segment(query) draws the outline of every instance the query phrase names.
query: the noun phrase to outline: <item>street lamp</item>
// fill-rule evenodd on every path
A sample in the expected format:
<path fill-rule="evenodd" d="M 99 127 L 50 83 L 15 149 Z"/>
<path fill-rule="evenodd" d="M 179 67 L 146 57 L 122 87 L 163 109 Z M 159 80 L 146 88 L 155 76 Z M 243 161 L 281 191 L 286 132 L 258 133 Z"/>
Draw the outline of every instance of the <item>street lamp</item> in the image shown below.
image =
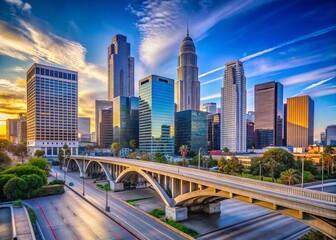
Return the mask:
<path fill-rule="evenodd" d="M 304 156 L 302 160 L 302 165 L 301 163 L 302 167 L 302 174 L 301 179 L 302 177 L 301 184 L 301 188 L 305 187 L 304 186 L 304 162 L 306 157 Z"/>
<path fill-rule="evenodd" d="M 198 165 L 198 169 L 200 169 L 200 165 L 201 153 L 202 147 L 200 147 L 199 150 L 199 154 Z"/>
<path fill-rule="evenodd" d="M 83 160 L 83 165 L 82 163 L 83 169 L 83 191 L 82 195 L 85 196 L 85 167 L 84 169 L 85 165 L 85 160 Z"/>
<path fill-rule="evenodd" d="M 260 182 L 261 180 L 261 165 L 262 161 L 259 161 L 259 172 Z"/>
<path fill-rule="evenodd" d="M 324 190 L 323 182 L 324 174 L 324 161 L 322 158 L 322 193 Z"/>

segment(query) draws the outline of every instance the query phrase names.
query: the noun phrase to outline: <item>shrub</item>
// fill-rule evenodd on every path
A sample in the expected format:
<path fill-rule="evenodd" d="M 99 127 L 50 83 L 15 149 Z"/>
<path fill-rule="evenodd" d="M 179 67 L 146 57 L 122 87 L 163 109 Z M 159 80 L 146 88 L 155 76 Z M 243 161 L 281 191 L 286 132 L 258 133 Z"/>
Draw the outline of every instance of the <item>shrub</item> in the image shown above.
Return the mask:
<path fill-rule="evenodd" d="M 49 172 L 49 163 L 47 159 L 43 158 L 32 158 L 30 159 L 29 159 L 28 163 L 29 165 L 38 167 L 40 169 L 45 171 L 47 175 Z"/>
<path fill-rule="evenodd" d="M 14 167 L 13 167 L 6 170 L 1 173 L 4 174 L 14 174 L 18 177 L 25 175 L 35 174 L 41 177 L 42 179 L 44 184 L 47 184 L 47 176 L 45 172 L 45 171 L 42 170 L 35 166 L 27 165 L 19 165 Z"/>
<path fill-rule="evenodd" d="M 2 168 L 3 170 L 7 167 L 11 165 L 12 159 L 5 153 L 1 151 L 0 152 L 0 172 Z"/>
<path fill-rule="evenodd" d="M 48 183 L 48 185 L 64 185 L 65 183 L 65 181 L 63 180 L 56 179 Z"/>
<path fill-rule="evenodd" d="M 172 220 L 166 220 L 165 222 L 171 226 L 193 237 L 194 237 L 198 235 L 198 232 L 194 231 L 196 230 L 191 229 L 180 223 L 176 222 Z"/>
<path fill-rule="evenodd" d="M 30 208 L 28 208 L 28 212 L 30 220 L 33 224 L 36 223 L 37 218 L 35 212 Z"/>
<path fill-rule="evenodd" d="M 157 218 L 163 218 L 165 215 L 165 211 L 161 209 L 154 209 L 150 211 L 149 214 Z"/>
<path fill-rule="evenodd" d="M 6 183 L 11 179 L 16 177 L 16 175 L 12 174 L 2 174 L 4 175 L 0 175 L 0 198 L 5 198 L 5 196 L 3 190 Z"/>
<path fill-rule="evenodd" d="M 36 193 L 38 197 L 48 196 L 51 195 L 55 195 L 64 193 L 64 185 L 46 185 L 48 186 L 44 186 L 37 191 Z"/>
<path fill-rule="evenodd" d="M 21 207 L 19 208 L 23 207 L 23 202 L 20 200 L 16 200 L 18 201 L 15 201 L 12 203 L 14 207 Z"/>
<path fill-rule="evenodd" d="M 13 200 L 22 199 L 26 197 L 27 195 L 28 184 L 27 183 L 24 179 L 17 177 L 13 177 L 15 178 L 10 179 L 5 185 L 3 190 L 6 197 Z"/>
<path fill-rule="evenodd" d="M 28 175 L 24 175 L 20 177 L 26 181 L 28 186 L 27 193 L 27 197 L 35 197 L 36 195 L 36 190 L 37 190 L 43 186 L 43 181 L 41 177 L 35 174 L 32 174 Z"/>

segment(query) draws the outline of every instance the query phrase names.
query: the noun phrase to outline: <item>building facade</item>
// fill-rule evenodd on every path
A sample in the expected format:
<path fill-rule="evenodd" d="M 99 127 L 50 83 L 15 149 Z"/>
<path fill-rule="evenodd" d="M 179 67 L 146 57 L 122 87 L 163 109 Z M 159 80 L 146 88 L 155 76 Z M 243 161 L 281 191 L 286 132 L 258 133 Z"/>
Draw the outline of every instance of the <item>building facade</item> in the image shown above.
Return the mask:
<path fill-rule="evenodd" d="M 246 152 L 246 79 L 244 73 L 243 63 L 237 60 L 230 62 L 226 63 L 225 67 L 223 87 L 221 93 L 221 107 L 222 111 L 221 116 L 221 133 L 222 137 L 221 142 L 221 150 L 225 147 L 229 148 L 230 152 L 238 152 L 236 153 Z"/>
<path fill-rule="evenodd" d="M 325 132 L 321 132 L 320 135 L 320 142 L 322 146 L 325 146 L 326 144 L 326 133 Z"/>
<path fill-rule="evenodd" d="M 198 73 L 197 60 L 196 49 L 193 41 L 188 32 L 187 31 L 187 36 L 183 40 L 180 49 L 180 53 L 178 58 L 177 79 L 175 83 L 175 96 L 176 110 L 177 112 L 187 110 L 200 110 L 200 83 L 198 79 Z"/>
<path fill-rule="evenodd" d="M 20 120 L 16 119 L 7 119 L 6 122 L 6 139 L 11 142 L 13 143 L 17 141 L 18 133 L 18 128 L 17 130 L 18 122 Z"/>
<path fill-rule="evenodd" d="M 216 113 L 214 114 L 210 114 L 207 116 L 208 122 L 208 151 L 219 150 L 220 150 L 220 139 L 221 141 L 220 134 L 220 130 L 221 126 L 220 121 L 220 113 Z"/>
<path fill-rule="evenodd" d="M 248 121 L 247 124 L 246 128 L 247 127 L 246 131 L 247 129 L 246 141 L 246 145 L 247 149 L 250 149 L 255 148 L 255 137 L 254 126 L 254 122 L 252 122 Z"/>
<path fill-rule="evenodd" d="M 283 144 L 283 90 L 283 85 L 278 82 L 272 81 L 264 83 L 255 85 L 255 123 L 254 125 L 256 137 L 256 148 L 261 149 L 268 146 L 282 146 Z"/>
<path fill-rule="evenodd" d="M 130 146 L 129 142 L 133 139 L 138 143 L 139 141 L 139 97 L 124 97 L 120 96 L 113 99 L 113 142 L 119 142 L 122 148 L 129 148 Z"/>
<path fill-rule="evenodd" d="M 336 125 L 329 125 L 331 126 L 327 126 L 326 131 L 326 145 L 332 146 L 336 146 Z"/>
<path fill-rule="evenodd" d="M 253 111 L 248 111 L 246 118 L 246 121 L 249 122 L 253 122 L 254 124 L 255 120 L 255 112 Z"/>
<path fill-rule="evenodd" d="M 27 72 L 27 144 L 28 150 L 32 155 L 37 150 L 41 150 L 45 152 L 46 156 L 50 158 L 56 157 L 65 143 L 68 145 L 72 155 L 78 154 L 78 72 L 35 63 Z"/>
<path fill-rule="evenodd" d="M 18 137 L 17 142 L 21 144 L 26 144 L 27 142 L 27 114 L 25 113 L 19 113 L 19 118 L 17 124 Z"/>
<path fill-rule="evenodd" d="M 283 129 L 283 146 L 287 146 L 287 103 L 285 103 L 284 106 L 284 114 Z"/>
<path fill-rule="evenodd" d="M 127 37 L 119 34 L 112 38 L 112 44 L 108 48 L 108 100 L 112 101 L 114 97 L 123 96 L 129 97 L 130 96 L 134 96 L 134 59 L 131 55 L 130 50 L 130 43 L 127 42 Z"/>
<path fill-rule="evenodd" d="M 90 118 L 86 117 L 79 117 L 78 120 L 78 138 L 79 142 L 91 142 L 91 138 L 90 123 L 91 123 Z"/>
<path fill-rule="evenodd" d="M 95 100 L 95 141 L 98 145 L 99 141 L 100 137 L 101 138 L 100 134 L 99 119 L 100 110 L 105 109 L 112 108 L 113 104 L 112 101 L 100 100 Z"/>
<path fill-rule="evenodd" d="M 314 101 L 308 96 L 300 96 L 287 99 L 287 145 L 295 147 L 303 147 L 305 148 L 313 144 L 314 128 Z"/>
<path fill-rule="evenodd" d="M 111 148 L 111 146 L 113 142 L 113 108 L 109 108 L 105 109 L 100 109 L 99 112 L 99 132 L 100 132 L 98 141 L 98 145 L 104 148 Z"/>
<path fill-rule="evenodd" d="M 217 108 L 216 103 L 204 103 L 202 106 L 201 111 L 210 113 L 211 114 L 215 114 L 217 112 Z"/>
<path fill-rule="evenodd" d="M 165 154 L 174 154 L 174 112 L 175 108 L 174 99 L 174 80 L 156 75 L 151 75 L 139 81 L 139 96 L 140 100 L 139 105 L 139 151 L 154 154 L 158 152 Z"/>
<path fill-rule="evenodd" d="M 208 142 L 208 122 L 207 117 L 208 113 L 206 112 L 194 110 L 185 110 L 187 111 L 175 112 L 175 152 L 177 153 L 182 145 L 187 145 L 190 152 L 197 153 L 201 147 L 203 151 L 207 152 Z"/>

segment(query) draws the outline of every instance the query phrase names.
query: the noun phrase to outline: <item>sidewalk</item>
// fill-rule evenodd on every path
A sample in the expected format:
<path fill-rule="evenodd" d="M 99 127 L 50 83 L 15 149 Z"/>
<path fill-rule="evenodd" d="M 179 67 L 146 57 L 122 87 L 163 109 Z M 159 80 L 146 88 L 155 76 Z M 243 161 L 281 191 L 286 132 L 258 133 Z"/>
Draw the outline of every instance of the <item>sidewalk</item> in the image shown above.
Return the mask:
<path fill-rule="evenodd" d="M 17 208 L 18 207 L 13 207 L 15 222 L 17 237 L 20 240 L 35 240 L 35 237 L 31 227 L 29 217 L 25 207 Z"/>

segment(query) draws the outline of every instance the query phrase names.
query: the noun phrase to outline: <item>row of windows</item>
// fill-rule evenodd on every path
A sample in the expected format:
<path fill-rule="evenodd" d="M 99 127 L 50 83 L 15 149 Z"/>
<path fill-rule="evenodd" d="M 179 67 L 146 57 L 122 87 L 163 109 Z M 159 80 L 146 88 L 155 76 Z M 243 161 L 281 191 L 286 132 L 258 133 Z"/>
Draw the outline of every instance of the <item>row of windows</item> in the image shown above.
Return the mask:
<path fill-rule="evenodd" d="M 38 74 L 48 76 L 60 78 L 70 80 L 77 80 L 77 75 L 64 72 L 53 70 L 47 69 L 36 67 L 36 74 Z"/>

